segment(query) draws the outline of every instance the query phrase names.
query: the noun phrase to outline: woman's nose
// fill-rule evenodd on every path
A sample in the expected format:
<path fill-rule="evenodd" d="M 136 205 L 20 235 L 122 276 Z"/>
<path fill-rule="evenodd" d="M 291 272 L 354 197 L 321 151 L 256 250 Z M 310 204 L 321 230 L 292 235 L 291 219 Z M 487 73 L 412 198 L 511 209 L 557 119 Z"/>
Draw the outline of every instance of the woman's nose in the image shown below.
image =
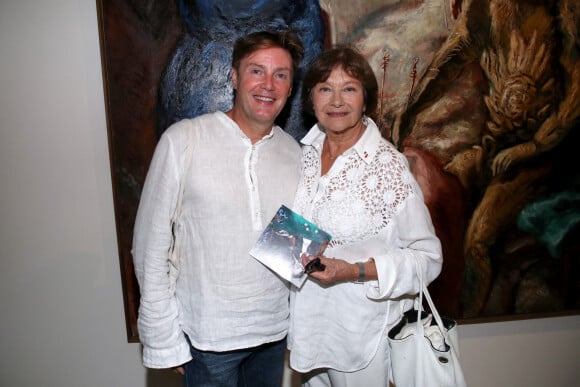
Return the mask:
<path fill-rule="evenodd" d="M 343 101 L 342 97 L 340 93 L 333 93 L 331 102 L 332 106 L 337 106 L 335 107 L 341 106 L 343 105 Z"/>

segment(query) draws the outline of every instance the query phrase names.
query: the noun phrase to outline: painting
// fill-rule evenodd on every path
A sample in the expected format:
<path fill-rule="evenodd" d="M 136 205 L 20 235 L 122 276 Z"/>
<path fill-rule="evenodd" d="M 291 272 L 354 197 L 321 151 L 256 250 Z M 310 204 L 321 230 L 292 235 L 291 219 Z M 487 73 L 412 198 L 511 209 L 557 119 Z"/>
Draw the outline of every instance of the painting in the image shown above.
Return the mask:
<path fill-rule="evenodd" d="M 174 121 L 214 110 L 227 110 L 232 102 L 229 62 L 233 40 L 242 33 L 269 28 L 293 28 L 299 31 L 307 49 L 303 68 L 327 45 L 352 44 L 368 59 L 379 81 L 380 102 L 378 122 L 384 136 L 405 153 L 420 184 L 443 247 L 444 263 L 441 275 L 429 288 L 441 313 L 467 323 L 575 314 L 580 311 L 580 179 L 574 158 L 580 118 L 579 9 L 573 0 L 532 1 L 528 0 L 395 0 L 211 1 L 97 0 L 116 221 L 128 340 L 136 343 L 139 293 L 131 258 L 132 230 L 142 186 L 153 151 L 161 132 Z M 278 122 L 298 140 L 306 131 L 312 120 L 301 112 L 298 99 L 292 99 Z"/>
<path fill-rule="evenodd" d="M 376 42 L 383 45 L 384 61 L 382 81 L 391 80 L 392 58 L 405 59 L 395 51 L 401 36 L 410 31 L 414 41 L 405 51 L 414 57 L 399 68 L 409 79 L 396 85 L 385 109 L 382 124 L 385 135 L 407 155 L 422 188 L 444 250 L 445 262 L 442 273 L 432 286 L 440 305 L 445 298 L 443 311 L 465 322 L 471 322 L 576 313 L 579 307 L 578 264 L 579 179 L 577 170 L 569 168 L 573 164 L 580 112 L 580 64 L 578 60 L 578 7 L 568 0 L 546 2 L 497 0 L 394 2 L 389 10 L 373 14 L 370 23 L 346 39 L 355 40 L 362 49 L 379 52 Z M 411 8 L 423 18 L 405 28 L 409 13 Z M 369 27 L 382 24 L 383 40 L 370 39 L 380 34 Z M 439 33 L 442 38 L 436 50 L 432 50 Z M 429 27 L 439 19 L 439 30 Z"/>

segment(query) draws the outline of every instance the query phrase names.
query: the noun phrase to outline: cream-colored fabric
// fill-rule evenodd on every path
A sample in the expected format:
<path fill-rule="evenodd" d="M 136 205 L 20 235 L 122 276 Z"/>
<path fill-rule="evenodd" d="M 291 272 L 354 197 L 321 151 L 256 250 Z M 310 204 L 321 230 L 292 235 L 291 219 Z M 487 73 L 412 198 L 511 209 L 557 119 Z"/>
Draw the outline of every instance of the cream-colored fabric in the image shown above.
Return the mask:
<path fill-rule="evenodd" d="M 185 333 L 197 349 L 220 351 L 251 347 L 284 338 L 288 325 L 288 288 L 279 278 L 252 257 L 249 252 L 259 235 L 281 204 L 291 205 L 300 175 L 300 147 L 294 139 L 276 126 L 268 136 L 253 144 L 230 118 L 220 112 L 197 117 L 193 140 L 195 144 L 190 172 L 186 179 L 179 226 L 179 273 L 172 293 L 169 274 L 168 250 L 171 242 L 171 217 L 177 202 L 179 182 L 185 167 L 189 120 L 178 122 L 165 131 L 158 144 L 149 169 L 140 202 L 134 231 L 133 252 L 135 271 L 140 286 L 141 296 L 138 323 L 140 339 L 144 347 L 143 354 L 144 364 L 151 368 L 166 368 L 182 364 L 191 359 Z"/>
<path fill-rule="evenodd" d="M 320 155 L 325 135 L 316 125 L 303 139 L 303 178 L 298 189 L 294 210 L 330 233 L 333 238 L 324 254 L 354 263 L 373 257 L 377 268 L 378 280 L 367 281 L 363 284 L 345 282 L 323 287 L 312 279 L 307 280 L 300 290 L 291 289 L 291 321 L 288 341 L 291 367 L 303 373 L 318 368 L 330 368 L 344 372 L 353 372 L 366 367 L 379 348 L 383 331 L 400 319 L 402 312 L 412 307 L 413 299 L 419 288 L 413 252 L 417 252 L 422 262 L 425 280 L 430 282 L 440 273 L 442 260 L 441 248 L 419 187 L 409 170 L 406 158 L 381 136 L 375 124 L 370 119 L 365 133 L 353 147 L 342 154 L 325 176 L 321 176 Z"/>

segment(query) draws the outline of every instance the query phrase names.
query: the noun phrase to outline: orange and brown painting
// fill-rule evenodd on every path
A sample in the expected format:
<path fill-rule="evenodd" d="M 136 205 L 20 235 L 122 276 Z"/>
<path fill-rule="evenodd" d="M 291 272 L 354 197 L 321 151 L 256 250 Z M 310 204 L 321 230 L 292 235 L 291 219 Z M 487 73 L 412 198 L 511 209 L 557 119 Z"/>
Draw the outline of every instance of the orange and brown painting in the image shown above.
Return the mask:
<path fill-rule="evenodd" d="M 382 89 L 382 130 L 409 158 L 423 190 L 444 248 L 445 258 L 443 273 L 432 286 L 443 311 L 458 318 L 522 317 L 578 310 L 580 305 L 579 268 L 580 180 L 575 165 L 580 109 L 580 36 L 578 32 L 580 5 L 575 0 L 463 0 L 379 2 L 364 16 L 354 14 L 353 23 L 338 23 L 352 13 L 343 9 L 333 20 L 344 27 L 334 35 L 336 39 L 350 41 L 362 49 L 373 64 Z M 348 1 L 353 9 L 365 2 Z M 338 10 L 340 2 L 329 2 Z"/>

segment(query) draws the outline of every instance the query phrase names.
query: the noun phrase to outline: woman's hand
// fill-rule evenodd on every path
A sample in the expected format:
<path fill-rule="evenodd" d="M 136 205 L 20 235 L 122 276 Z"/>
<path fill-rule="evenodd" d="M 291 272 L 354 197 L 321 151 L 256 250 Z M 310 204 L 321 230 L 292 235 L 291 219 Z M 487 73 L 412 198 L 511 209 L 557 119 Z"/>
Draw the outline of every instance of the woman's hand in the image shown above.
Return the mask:
<path fill-rule="evenodd" d="M 322 263 L 325 267 L 323 271 L 313 271 L 307 274 L 323 284 L 332 284 L 340 282 L 344 282 L 355 281 L 358 277 L 358 268 L 356 264 L 353 264 L 341 259 L 333 258 L 329 258 L 322 255 L 316 256 L 311 256 L 306 254 L 302 254 L 302 264 L 305 266 L 312 260 L 319 258 L 321 265 Z"/>

